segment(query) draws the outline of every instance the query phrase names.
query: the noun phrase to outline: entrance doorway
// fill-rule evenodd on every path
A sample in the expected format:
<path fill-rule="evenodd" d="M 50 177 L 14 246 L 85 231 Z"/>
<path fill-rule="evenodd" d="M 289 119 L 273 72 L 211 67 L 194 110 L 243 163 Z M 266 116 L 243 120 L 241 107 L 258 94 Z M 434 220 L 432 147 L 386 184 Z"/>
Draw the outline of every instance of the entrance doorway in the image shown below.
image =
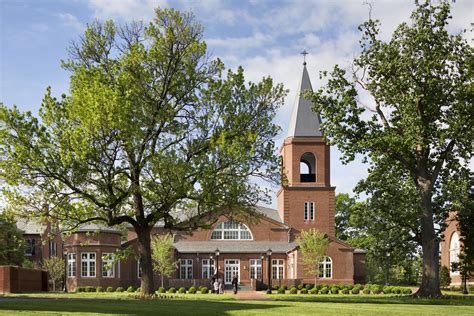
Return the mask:
<path fill-rule="evenodd" d="M 225 259 L 224 266 L 225 280 L 224 280 L 226 285 L 228 285 L 232 284 L 232 280 L 235 274 L 236 276 L 237 274 L 239 283 L 240 283 L 240 260 L 238 259 Z"/>

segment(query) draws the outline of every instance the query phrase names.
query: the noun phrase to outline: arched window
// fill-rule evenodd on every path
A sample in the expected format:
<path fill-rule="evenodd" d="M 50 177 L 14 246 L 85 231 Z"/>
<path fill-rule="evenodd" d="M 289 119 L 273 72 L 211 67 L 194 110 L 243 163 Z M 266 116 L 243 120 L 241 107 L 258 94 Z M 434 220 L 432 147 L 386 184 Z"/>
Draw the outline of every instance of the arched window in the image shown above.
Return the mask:
<path fill-rule="evenodd" d="M 332 260 L 330 257 L 326 256 L 324 256 L 320 262 L 319 265 L 319 278 L 332 278 Z"/>
<path fill-rule="evenodd" d="M 459 262 L 460 244 L 459 240 L 459 236 L 457 232 L 454 232 L 451 238 L 449 252 L 450 250 L 450 266 L 451 264 Z M 459 271 L 454 271 L 456 272 L 451 272 L 452 275 L 459 275 Z"/>
<path fill-rule="evenodd" d="M 211 235 L 211 240 L 251 240 L 253 239 L 250 231 L 246 225 L 236 222 L 231 220 L 231 221 L 224 222 L 217 225 Z"/>
<path fill-rule="evenodd" d="M 316 159 L 314 155 L 314 154 L 307 152 L 302 155 L 300 159 L 300 182 L 316 182 Z"/>

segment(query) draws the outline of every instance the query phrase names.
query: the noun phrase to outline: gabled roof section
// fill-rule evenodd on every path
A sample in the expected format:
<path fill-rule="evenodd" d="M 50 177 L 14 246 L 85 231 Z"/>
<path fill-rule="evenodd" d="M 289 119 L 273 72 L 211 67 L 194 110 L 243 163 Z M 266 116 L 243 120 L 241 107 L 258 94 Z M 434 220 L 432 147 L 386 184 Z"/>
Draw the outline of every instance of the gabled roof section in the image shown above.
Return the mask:
<path fill-rule="evenodd" d="M 258 205 L 255 208 L 257 212 L 261 213 L 262 215 L 280 223 L 283 223 L 282 219 L 280 217 L 278 210 L 262 206 Z"/>
<path fill-rule="evenodd" d="M 304 91 L 313 91 L 305 62 L 303 65 L 303 72 L 301 82 L 294 105 L 288 133 L 287 137 L 310 136 L 323 136 L 320 129 L 321 119 L 319 113 L 312 111 L 312 102 L 301 95 Z"/>

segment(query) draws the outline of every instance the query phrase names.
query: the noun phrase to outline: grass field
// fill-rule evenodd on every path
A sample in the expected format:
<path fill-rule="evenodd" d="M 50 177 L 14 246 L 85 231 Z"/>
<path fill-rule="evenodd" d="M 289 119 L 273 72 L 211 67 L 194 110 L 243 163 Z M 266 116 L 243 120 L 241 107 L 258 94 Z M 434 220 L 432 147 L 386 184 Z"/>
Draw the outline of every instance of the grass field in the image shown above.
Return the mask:
<path fill-rule="evenodd" d="M 342 295 L 270 295 L 270 300 L 260 301 L 245 301 L 235 300 L 232 295 L 176 295 L 172 299 L 153 301 L 140 301 L 124 294 L 110 294 L 83 293 L 79 294 L 34 294 L 17 296 L 9 295 L 0 298 L 0 315 L 90 315 L 94 314 L 127 315 L 281 315 L 289 316 L 294 315 L 439 315 L 474 315 L 474 297 L 465 298 L 457 296 L 453 296 L 448 299 L 436 300 L 422 300 L 409 297 L 394 296 L 362 295 L 358 296 Z"/>

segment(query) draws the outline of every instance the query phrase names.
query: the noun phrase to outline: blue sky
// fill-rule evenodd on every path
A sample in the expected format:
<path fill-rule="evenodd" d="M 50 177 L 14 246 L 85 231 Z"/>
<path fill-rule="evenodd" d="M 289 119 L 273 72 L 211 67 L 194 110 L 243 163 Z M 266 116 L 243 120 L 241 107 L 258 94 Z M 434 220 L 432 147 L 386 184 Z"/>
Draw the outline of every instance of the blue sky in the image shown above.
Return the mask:
<path fill-rule="evenodd" d="M 276 141 L 279 145 L 286 134 L 289 123 L 291 110 L 302 71 L 302 57 L 299 53 L 304 47 L 311 53 L 307 56 L 308 68 L 314 89 L 319 87 L 318 74 L 320 70 L 329 69 L 335 64 L 346 65 L 357 53 L 359 34 L 356 27 L 368 17 L 368 6 L 361 0 L 320 1 L 314 0 L 294 1 L 251 0 L 247 1 L 187 0 L 173 1 L 157 0 L 0 0 L 0 101 L 9 106 L 16 104 L 21 110 L 38 111 L 46 86 L 51 86 L 55 95 L 68 91 L 68 73 L 60 68 L 60 60 L 68 57 L 67 48 L 72 40 L 77 40 L 87 24 L 95 19 L 113 19 L 121 23 L 133 20 L 149 20 L 154 16 L 153 8 L 160 6 L 193 11 L 205 29 L 204 37 L 212 54 L 222 59 L 227 66 L 233 68 L 242 65 L 249 80 L 256 81 L 269 74 L 277 82 L 282 82 L 290 92 L 275 121 L 282 126 L 283 131 Z M 391 0 L 387 1 L 373 0 L 372 5 L 372 16 L 382 21 L 382 37 L 388 39 L 398 23 L 408 20 L 414 1 Z M 340 163 L 337 149 L 331 148 L 332 182 L 337 188 L 337 192 L 351 192 L 357 181 L 366 175 L 366 167 L 359 160 L 346 166 Z M 474 20 L 474 0 L 457 0 L 453 5 L 452 18 L 450 30 L 455 33 L 468 28 Z M 472 33 L 465 36 L 472 38 Z"/>

